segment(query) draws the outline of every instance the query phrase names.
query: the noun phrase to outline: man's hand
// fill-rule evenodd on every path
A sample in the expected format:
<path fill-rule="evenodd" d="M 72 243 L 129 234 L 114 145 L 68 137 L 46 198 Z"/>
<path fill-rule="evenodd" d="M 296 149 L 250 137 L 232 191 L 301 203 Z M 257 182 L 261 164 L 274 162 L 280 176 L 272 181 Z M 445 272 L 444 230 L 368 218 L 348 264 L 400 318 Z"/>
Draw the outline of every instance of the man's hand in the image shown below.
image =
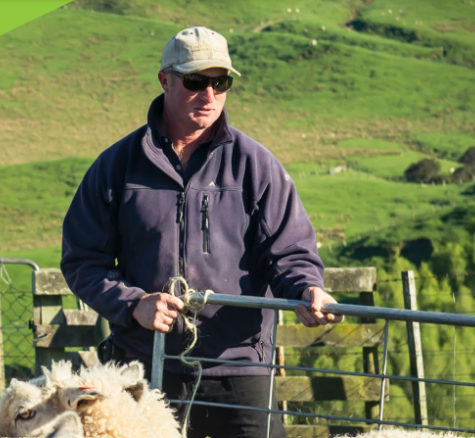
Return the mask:
<path fill-rule="evenodd" d="M 336 304 L 337 302 L 327 293 L 318 287 L 308 287 L 303 293 L 301 299 L 310 303 L 307 307 L 303 304 L 298 306 L 295 312 L 300 321 L 307 327 L 315 327 L 319 325 L 324 325 L 330 322 L 338 323 L 344 321 L 344 316 L 330 313 L 322 313 L 321 311 L 323 304 L 332 303 Z"/>
<path fill-rule="evenodd" d="M 183 311 L 184 307 L 182 300 L 174 296 L 164 293 L 157 292 L 159 293 L 148 294 L 142 297 L 133 312 L 133 316 L 144 328 L 152 330 L 157 330 L 164 333 L 172 332 L 173 326 L 181 311 Z"/>

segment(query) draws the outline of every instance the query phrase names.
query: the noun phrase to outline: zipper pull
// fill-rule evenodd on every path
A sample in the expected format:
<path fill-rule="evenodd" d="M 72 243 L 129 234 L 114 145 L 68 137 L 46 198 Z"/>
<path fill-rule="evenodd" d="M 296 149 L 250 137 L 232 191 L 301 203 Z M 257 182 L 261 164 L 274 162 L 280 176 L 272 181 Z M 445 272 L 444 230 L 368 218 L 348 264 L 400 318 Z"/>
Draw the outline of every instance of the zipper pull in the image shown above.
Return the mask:
<path fill-rule="evenodd" d="M 202 221 L 203 241 L 203 253 L 209 253 L 209 215 L 208 211 L 209 201 L 209 195 L 205 194 L 202 199 L 202 207 L 201 211 L 202 215 Z"/>
<path fill-rule="evenodd" d="M 262 354 L 263 362 L 266 362 L 265 350 L 264 345 L 264 341 L 261 337 L 260 342 L 260 343 Z"/>
<path fill-rule="evenodd" d="M 183 219 L 183 215 L 185 199 L 185 193 L 183 192 L 181 192 L 179 197 L 177 206 L 178 206 L 177 222 L 180 223 L 181 223 Z"/>
<path fill-rule="evenodd" d="M 204 195 L 202 202 L 202 209 L 201 211 L 204 215 L 204 225 L 207 230 L 208 226 L 208 213 L 209 199 L 208 195 Z"/>

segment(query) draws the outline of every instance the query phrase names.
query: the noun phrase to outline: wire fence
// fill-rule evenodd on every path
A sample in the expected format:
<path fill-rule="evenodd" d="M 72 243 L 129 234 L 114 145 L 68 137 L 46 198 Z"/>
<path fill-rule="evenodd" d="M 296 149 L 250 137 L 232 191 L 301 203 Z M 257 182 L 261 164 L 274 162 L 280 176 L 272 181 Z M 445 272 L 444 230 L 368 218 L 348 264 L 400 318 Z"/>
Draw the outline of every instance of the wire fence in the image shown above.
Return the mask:
<path fill-rule="evenodd" d="M 423 352 L 426 371 L 426 375 L 444 376 L 454 380 L 475 381 L 475 333 L 465 328 L 449 327 L 429 327 L 421 326 L 422 343 L 425 347 Z M 475 294 L 473 290 L 475 273 L 471 272 L 452 272 L 441 275 L 427 276 L 421 275 L 416 280 L 418 294 L 417 301 L 419 308 L 436 308 L 456 313 L 460 315 L 475 315 Z M 469 400 L 475 396 L 475 391 L 470 388 L 460 388 L 452 387 L 442 391 L 438 388 L 428 388 L 427 396 L 437 405 L 431 409 L 431 415 L 440 418 L 446 418 L 447 413 L 452 412 L 452 421 L 448 420 L 451 424 L 462 424 L 475 426 L 475 412 Z M 439 344 L 439 352 L 435 347 Z"/>
<path fill-rule="evenodd" d="M 348 376 L 380 379 L 379 415 L 375 418 L 368 418 L 361 414 L 363 406 L 343 406 L 341 402 L 332 402 L 332 408 L 326 403 L 320 403 L 317 408 L 309 402 L 290 402 L 286 410 L 278 410 L 267 408 L 252 408 L 240 406 L 239 409 L 253 409 L 267 412 L 269 414 L 281 414 L 305 419 L 307 424 L 335 424 L 348 424 L 353 422 L 383 426 L 392 425 L 410 427 L 421 427 L 437 430 L 450 430 L 462 433 L 475 433 L 475 418 L 472 407 L 466 405 L 466 400 L 475 395 L 475 381 L 460 381 L 453 372 L 446 376 L 434 376 L 412 377 L 409 368 L 400 369 L 400 364 L 391 363 L 390 349 L 394 347 L 398 337 L 392 338 L 393 334 L 401 333 L 400 325 L 409 322 L 425 322 L 432 327 L 454 329 L 451 325 L 468 328 L 475 333 L 475 317 L 441 313 L 337 304 L 326 306 L 326 310 L 355 317 L 385 319 L 384 351 L 377 353 L 381 365 L 373 373 L 363 372 L 354 361 L 352 364 L 353 370 L 348 372 L 348 366 L 339 369 L 323 368 L 319 363 L 320 358 L 358 356 L 357 352 L 342 353 L 332 352 L 302 352 L 296 365 L 278 365 L 274 360 L 261 366 L 271 369 L 271 376 L 275 371 L 284 369 L 288 373 L 306 373 L 306 375 Z M 299 305 L 298 301 L 249 297 L 229 297 L 218 294 L 213 294 L 208 297 L 208 303 L 234 306 L 267 308 L 288 310 Z M 156 337 L 152 381 L 153 386 L 160 387 L 163 362 L 169 359 L 180 359 L 180 356 L 167 355 L 164 351 L 164 335 L 156 333 Z M 422 421 L 407 417 L 401 417 L 400 413 L 410 411 L 412 403 L 422 403 L 422 397 L 428 408 Z M 199 357 L 188 357 L 187 360 L 217 363 L 237 363 L 232 361 L 215 360 Z M 386 402 L 385 385 L 390 380 L 394 395 Z M 233 406 L 189 400 L 188 403 L 230 408 Z M 427 389 L 422 395 L 414 393 L 415 384 L 420 385 L 422 382 Z M 204 295 L 197 294 L 191 299 L 204 301 Z M 304 359 L 310 357 L 318 359 L 312 361 L 306 366 Z M 255 366 L 255 364 L 239 362 L 240 366 Z M 389 410 L 385 408 L 385 402 L 390 405 Z M 271 378 L 268 386 L 273 386 Z M 390 321 L 392 330 L 388 330 Z M 173 402 L 183 402 L 176 400 L 169 400 Z M 461 403 L 456 404 L 459 397 Z"/>
<path fill-rule="evenodd" d="M 428 422 L 435 428 L 475 432 L 475 406 L 468 402 L 475 394 L 475 329 L 438 324 L 423 324 L 421 328 L 424 364 L 426 372 L 424 380 L 427 386 Z M 18 276 L 10 276 L 8 272 L 15 272 L 24 261 L 0 258 L 0 291 L 1 299 L 0 362 L 4 364 L 6 384 L 12 378 L 28 379 L 33 376 L 35 358 L 30 321 L 33 316 L 33 301 L 29 278 L 29 270 L 38 268 L 33 263 L 27 271 L 25 267 L 22 275 L 24 280 L 17 282 Z M 380 365 L 375 377 L 391 382 L 390 396 L 381 418 L 372 420 L 374 424 L 415 424 L 411 411 L 414 396 L 408 361 L 409 353 L 405 321 L 391 321 L 386 349 L 375 354 Z M 283 354 L 289 375 L 302 375 L 312 376 L 318 374 L 338 376 L 343 375 L 365 375 L 361 348 L 310 347 L 302 349 L 286 349 Z M 289 402 L 286 414 L 294 414 L 298 419 L 292 421 L 301 424 L 344 424 L 357 420 L 371 425 L 361 412 L 366 408 L 363 402 L 344 403 L 340 401 L 318 402 Z M 475 273 L 466 272 L 451 275 L 415 277 L 418 285 L 417 297 L 421 309 L 425 309 L 432 299 L 446 298 L 446 309 L 457 313 L 457 319 L 471 313 L 473 294 L 469 291 L 455 292 L 448 291 L 432 292 L 424 288 L 423 281 L 436 279 L 472 277 Z M 402 282 L 404 278 L 377 281 L 377 283 Z M 382 363 L 388 368 L 384 373 Z M 7 270 L 7 264 L 13 265 Z M 358 317 L 350 316 L 347 320 Z"/>
<path fill-rule="evenodd" d="M 423 280 L 438 279 L 436 280 L 445 279 L 456 278 L 471 277 L 475 276 L 475 272 L 462 272 L 458 273 L 448 273 L 436 275 L 437 274 L 425 276 L 415 276 L 414 279 L 415 281 Z M 379 279 L 375 282 L 377 283 L 401 282 L 405 279 L 405 278 L 397 277 L 398 278 L 383 279 Z"/>
<path fill-rule="evenodd" d="M 426 378 L 475 383 L 475 330 L 469 328 L 428 324 L 420 324 L 421 346 L 421 358 Z M 418 274 L 413 275 L 415 294 L 417 309 L 456 313 L 456 318 L 475 314 L 475 272 L 461 270 L 458 272 L 448 265 L 443 267 L 449 271 L 440 275 L 425 274 L 423 265 Z M 426 396 L 429 424 L 448 424 L 452 426 L 475 428 L 475 410 L 469 400 L 475 396 L 475 388 L 452 385 L 426 385 Z M 407 275 L 402 275 L 398 278 L 378 278 L 378 297 L 391 301 L 392 305 L 402 306 L 401 288 L 409 279 Z M 399 322 L 399 329 L 392 331 L 392 346 L 389 353 L 389 358 L 399 369 L 404 370 L 404 357 L 410 353 L 404 324 Z M 411 389 L 399 383 L 393 383 L 397 390 L 391 394 L 391 401 L 400 406 L 404 404 L 404 398 L 412 394 Z M 399 416 L 405 411 L 400 409 Z"/>
<path fill-rule="evenodd" d="M 6 267 L 7 264 L 19 266 L 23 266 L 24 275 L 28 278 L 29 270 L 34 269 L 39 269 L 35 263 L 22 259 L 12 259 L 0 258 L 0 307 L 1 311 L 0 328 L 0 386 L 6 386 L 12 378 L 27 379 L 33 377 L 33 373 L 35 358 L 35 353 L 32 340 L 31 321 L 33 313 L 33 304 L 32 291 L 16 287 Z M 25 265 L 30 267 L 25 269 Z M 27 283 L 31 285 L 31 280 Z"/>

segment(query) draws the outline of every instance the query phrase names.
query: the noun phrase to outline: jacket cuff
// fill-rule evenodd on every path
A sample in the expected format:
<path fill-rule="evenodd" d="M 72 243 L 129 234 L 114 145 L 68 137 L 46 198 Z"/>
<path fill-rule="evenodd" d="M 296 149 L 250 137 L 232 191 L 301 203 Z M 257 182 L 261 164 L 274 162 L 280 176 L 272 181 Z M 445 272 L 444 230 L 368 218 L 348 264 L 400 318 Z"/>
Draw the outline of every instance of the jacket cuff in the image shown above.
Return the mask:
<path fill-rule="evenodd" d="M 126 312 L 126 320 L 127 326 L 131 327 L 135 326 L 139 324 L 135 318 L 133 317 L 133 313 L 135 309 L 139 303 L 141 297 L 145 295 L 145 293 L 138 298 L 130 302 L 129 306 Z"/>
<path fill-rule="evenodd" d="M 301 297 L 304 291 L 309 288 L 312 287 L 317 287 L 325 291 L 324 285 L 322 284 L 307 284 L 309 285 L 305 285 L 302 289 L 301 287 L 300 293 L 299 291 L 297 295 L 296 293 L 296 299 L 301 300 Z"/>

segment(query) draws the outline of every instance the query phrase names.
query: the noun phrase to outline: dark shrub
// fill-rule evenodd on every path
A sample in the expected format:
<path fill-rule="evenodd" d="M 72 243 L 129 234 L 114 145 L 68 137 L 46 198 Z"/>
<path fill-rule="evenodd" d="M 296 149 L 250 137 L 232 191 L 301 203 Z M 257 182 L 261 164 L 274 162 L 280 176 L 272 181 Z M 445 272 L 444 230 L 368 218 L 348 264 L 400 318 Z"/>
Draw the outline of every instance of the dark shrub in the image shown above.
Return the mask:
<path fill-rule="evenodd" d="M 467 165 L 463 167 L 456 169 L 452 176 L 454 182 L 457 183 L 462 183 L 471 182 L 475 181 L 475 165 L 471 166 Z"/>
<path fill-rule="evenodd" d="M 404 174 L 406 181 L 410 182 L 419 183 L 428 183 L 433 181 L 437 179 L 439 175 L 441 165 L 438 161 L 431 159 L 424 159 L 420 161 L 409 166 L 406 170 Z"/>
<path fill-rule="evenodd" d="M 464 164 L 467 166 L 475 166 L 475 147 L 469 147 L 471 148 L 467 149 L 460 159 L 458 160 L 459 162 Z"/>
<path fill-rule="evenodd" d="M 120 15 L 124 14 L 129 6 L 127 0 L 76 0 L 68 5 L 65 5 L 69 8 L 80 9 L 93 10 L 99 12 L 113 13 Z"/>

